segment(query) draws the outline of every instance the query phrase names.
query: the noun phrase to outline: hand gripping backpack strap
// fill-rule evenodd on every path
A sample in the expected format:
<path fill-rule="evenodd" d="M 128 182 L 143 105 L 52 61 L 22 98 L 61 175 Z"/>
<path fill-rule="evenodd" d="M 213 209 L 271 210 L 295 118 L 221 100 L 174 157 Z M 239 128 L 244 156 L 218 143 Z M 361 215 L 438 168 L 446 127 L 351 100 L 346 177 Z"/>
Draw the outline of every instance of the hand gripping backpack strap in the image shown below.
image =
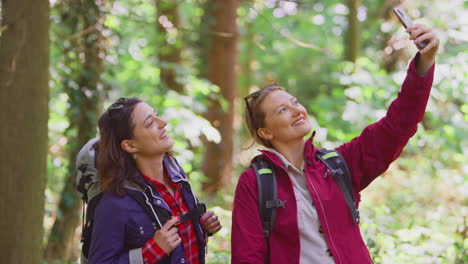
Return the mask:
<path fill-rule="evenodd" d="M 323 162 L 326 166 L 331 172 L 334 178 L 342 192 L 344 196 L 352 218 L 352 223 L 356 225 L 360 223 L 360 217 L 358 209 L 356 207 L 350 172 L 345 160 L 339 152 L 335 150 L 330 150 L 322 149 L 316 153 L 316 157 Z"/>
<path fill-rule="evenodd" d="M 265 263 L 270 263 L 270 250 L 269 237 L 270 233 L 273 229 L 275 220 L 276 209 L 280 207 L 285 207 L 284 205 L 285 201 L 281 201 L 277 199 L 277 185 L 276 178 L 274 170 L 270 164 L 262 158 L 258 157 L 252 165 L 256 175 L 258 185 L 259 203 L 259 207 L 262 224 L 267 247 L 267 254 L 265 259 Z"/>

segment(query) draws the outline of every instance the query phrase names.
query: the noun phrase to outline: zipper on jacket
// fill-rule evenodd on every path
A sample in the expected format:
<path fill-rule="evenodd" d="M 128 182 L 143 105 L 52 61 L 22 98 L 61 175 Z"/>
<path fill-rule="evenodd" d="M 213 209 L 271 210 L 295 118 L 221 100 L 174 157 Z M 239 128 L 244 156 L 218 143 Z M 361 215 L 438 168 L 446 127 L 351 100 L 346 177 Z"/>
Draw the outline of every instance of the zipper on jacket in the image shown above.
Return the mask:
<path fill-rule="evenodd" d="M 325 223 L 329 231 L 330 242 L 337 253 L 336 255 L 338 256 L 339 263 L 342 263 L 341 258 L 336 247 L 334 243 L 333 238 L 331 234 L 331 230 L 329 227 L 326 215 L 324 208 L 317 191 L 314 185 L 308 177 L 306 175 L 306 178 L 309 183 L 312 187 L 316 195 L 317 199 L 318 200 L 324 216 Z"/>
<path fill-rule="evenodd" d="M 159 218 L 155 212 L 153 207 L 150 201 L 149 202 L 149 197 L 143 192 L 141 193 L 145 196 L 146 202 L 146 204 L 150 207 L 153 214 L 158 222 L 159 226 L 162 228 L 163 226 L 160 221 Z M 152 195 L 153 195 L 152 190 L 151 192 L 151 188 L 149 188 Z"/>
<path fill-rule="evenodd" d="M 198 205 L 199 200 L 196 197 L 190 185 L 189 186 L 190 192 L 194 200 L 194 206 L 197 207 Z M 205 243 L 204 247 L 205 251 L 205 256 L 207 255 L 208 251 L 208 247 L 207 245 L 208 239 L 205 233 L 204 237 Z M 197 223 L 193 223 L 196 228 L 197 226 L 203 236 L 204 232 L 201 226 L 201 224 Z M 188 182 L 184 179 L 181 180 L 175 181 L 173 182 L 177 183 L 183 190 L 183 186 L 184 187 L 182 182 L 179 181 L 181 181 Z M 150 187 L 150 189 L 151 193 L 154 198 L 162 200 L 166 205 L 170 208 L 164 200 L 159 198 L 153 194 Z"/>
<path fill-rule="evenodd" d="M 208 248 L 207 244 L 208 242 L 208 238 L 207 233 L 203 231 L 201 224 L 202 223 L 194 223 L 195 227 L 199 227 L 198 228 L 203 236 L 204 234 L 205 242 L 205 257 L 208 253 Z M 197 207 L 198 207 L 199 200 L 198 199 L 195 195 L 190 185 L 189 184 L 190 193 L 192 194 L 194 201 L 194 206 Z M 206 205 L 205 208 L 206 210 Z"/>

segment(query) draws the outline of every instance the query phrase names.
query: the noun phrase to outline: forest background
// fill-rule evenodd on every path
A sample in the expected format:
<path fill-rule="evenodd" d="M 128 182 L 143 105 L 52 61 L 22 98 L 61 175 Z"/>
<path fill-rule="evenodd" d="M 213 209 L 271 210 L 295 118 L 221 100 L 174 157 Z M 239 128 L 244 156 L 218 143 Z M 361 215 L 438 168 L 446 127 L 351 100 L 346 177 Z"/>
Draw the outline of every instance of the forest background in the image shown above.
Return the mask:
<path fill-rule="evenodd" d="M 0 209 L 2 216 L 0 222 L 2 259 L 9 263 L 77 263 L 80 252 L 82 202 L 75 188 L 75 157 L 82 145 L 97 134 L 96 124 L 98 116 L 118 97 L 136 96 L 153 105 L 169 123 L 169 133 L 175 141 L 174 150 L 198 196 L 220 216 L 224 228 L 209 241 L 207 263 L 230 263 L 230 220 L 234 189 L 240 173 L 247 167 L 257 148 L 249 137 L 243 121 L 243 97 L 270 82 L 277 81 L 298 97 L 308 110 L 316 134 L 315 145 L 332 148 L 357 136 L 365 126 L 381 118 L 400 87 L 409 61 L 417 51 L 391 11 L 393 7 L 403 7 L 416 21 L 433 27 L 441 40 L 433 88 L 424 120 L 398 160 L 380 177 L 363 192 L 361 207 L 363 236 L 376 263 L 468 263 L 468 132 L 468 44 L 468 2 L 463 0 L 342 0 L 241 1 L 229 0 L 54 0 L 47 1 L 2 0 L 0 22 L 0 118 L 1 124 Z"/>

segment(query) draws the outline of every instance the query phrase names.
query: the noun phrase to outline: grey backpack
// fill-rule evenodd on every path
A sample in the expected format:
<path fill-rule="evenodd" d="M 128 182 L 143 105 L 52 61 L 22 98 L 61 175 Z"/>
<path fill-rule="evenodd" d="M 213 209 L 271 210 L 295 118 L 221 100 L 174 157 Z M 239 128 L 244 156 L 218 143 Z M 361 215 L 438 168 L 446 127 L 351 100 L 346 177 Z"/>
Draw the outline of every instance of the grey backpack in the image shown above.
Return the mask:
<path fill-rule="evenodd" d="M 76 159 L 76 170 L 77 168 L 76 182 L 77 190 L 81 193 L 83 201 L 87 203 L 93 199 L 97 195 L 101 192 L 96 164 L 96 149 L 99 138 L 96 137 L 88 141 L 82 148 L 79 152 Z"/>
<path fill-rule="evenodd" d="M 82 244 L 81 261 L 82 264 L 87 264 L 92 232 L 93 224 L 94 211 L 102 196 L 98 173 L 96 166 L 96 150 L 99 139 L 97 137 L 88 141 L 79 152 L 76 159 L 76 167 L 77 171 L 76 180 L 76 189 L 80 192 L 83 203 L 83 210 L 82 233 L 81 240 Z"/>

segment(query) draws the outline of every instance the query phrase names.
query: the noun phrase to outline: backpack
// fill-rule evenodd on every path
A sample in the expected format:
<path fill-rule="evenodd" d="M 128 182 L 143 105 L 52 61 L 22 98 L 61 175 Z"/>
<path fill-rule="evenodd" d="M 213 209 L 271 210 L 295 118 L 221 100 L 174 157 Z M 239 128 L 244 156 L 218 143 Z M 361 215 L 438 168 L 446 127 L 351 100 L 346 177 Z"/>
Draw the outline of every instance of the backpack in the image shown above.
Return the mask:
<path fill-rule="evenodd" d="M 270 162 L 261 157 L 257 157 L 251 165 L 255 172 L 258 185 L 259 203 L 259 207 L 263 230 L 267 246 L 267 254 L 265 259 L 265 263 L 270 263 L 270 253 L 269 236 L 274 226 L 276 213 L 276 209 L 281 207 L 284 208 L 286 201 L 277 200 L 277 188 L 276 177 L 274 169 Z M 316 157 L 329 169 L 342 192 L 345 198 L 352 219 L 352 223 L 356 225 L 360 223 L 360 217 L 358 209 L 356 207 L 352 185 L 351 176 L 346 161 L 338 151 L 322 149 L 317 152 Z"/>
<path fill-rule="evenodd" d="M 100 181 L 96 165 L 99 138 L 96 137 L 88 141 L 79 152 L 76 159 L 76 166 L 77 170 L 76 181 L 76 187 L 83 201 L 82 226 L 82 231 L 81 240 L 82 244 L 81 261 L 82 264 L 87 264 L 92 236 L 95 210 L 103 195 L 101 188 Z M 171 216 L 168 212 L 155 206 L 147 204 L 144 196 L 136 194 L 132 192 L 127 192 L 128 195 L 139 204 L 155 224 L 157 229 L 161 229 L 163 224 L 159 219 L 164 220 L 168 220 Z M 145 193 L 147 197 L 152 197 L 148 188 L 145 188 L 143 183 L 131 182 L 125 182 L 125 188 Z"/>
<path fill-rule="evenodd" d="M 96 166 L 96 162 L 99 138 L 96 137 L 88 141 L 79 152 L 76 159 L 76 164 L 77 172 L 75 185 L 78 191 L 81 195 L 83 202 L 82 236 L 81 237 L 82 247 L 81 258 L 81 264 L 87 264 L 92 236 L 95 210 L 103 195 L 100 184 L 100 180 Z M 137 202 L 151 219 L 157 229 L 161 229 L 166 220 L 170 219 L 172 215 L 165 210 L 153 205 L 152 202 L 148 202 L 145 197 L 152 197 L 152 191 L 142 176 L 141 179 L 136 179 L 130 182 L 125 182 L 124 187 L 130 190 L 138 191 L 137 193 L 131 192 L 126 192 L 130 197 Z M 182 222 L 192 220 L 200 216 L 206 212 L 206 205 L 196 200 L 197 204 L 195 208 L 185 214 L 180 216 Z"/>
<path fill-rule="evenodd" d="M 96 163 L 97 145 L 100 139 L 96 137 L 88 141 L 82 148 L 77 155 L 76 162 L 77 175 L 76 176 L 76 187 L 81 196 L 83 202 L 82 223 L 82 231 L 81 240 L 82 244 L 81 263 L 87 263 L 87 259 L 89 254 L 89 250 L 91 242 L 91 238 L 93 226 L 95 209 L 102 197 L 101 186 L 100 188 L 98 173 L 96 167 Z"/>

